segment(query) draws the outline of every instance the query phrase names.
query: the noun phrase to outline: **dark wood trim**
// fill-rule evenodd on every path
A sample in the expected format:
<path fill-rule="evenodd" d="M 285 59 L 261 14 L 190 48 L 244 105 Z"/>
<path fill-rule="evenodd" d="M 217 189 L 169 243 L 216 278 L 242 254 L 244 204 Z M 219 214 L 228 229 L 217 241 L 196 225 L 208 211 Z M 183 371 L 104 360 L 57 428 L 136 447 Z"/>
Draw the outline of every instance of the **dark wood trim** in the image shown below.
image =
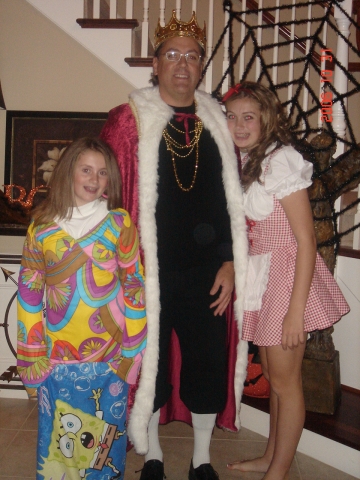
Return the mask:
<path fill-rule="evenodd" d="M 25 388 L 20 377 L 19 377 L 16 366 L 10 366 L 7 370 L 0 375 L 0 381 L 4 381 L 7 383 L 0 383 L 0 388 L 3 389 L 21 390 L 25 390 Z"/>
<path fill-rule="evenodd" d="M 5 109 L 6 109 L 5 103 L 3 95 L 1 85 L 1 81 L 0 83 L 0 108 Z"/>
<path fill-rule="evenodd" d="M 353 14 L 356 15 L 357 15 L 357 25 L 356 36 L 357 46 L 359 50 L 360 48 L 360 0 L 354 0 L 353 3 Z"/>
<path fill-rule="evenodd" d="M 354 395 L 358 395 L 360 398 L 360 390 L 358 389 L 356 389 L 352 387 L 344 385 L 341 385 L 341 389 L 345 391 L 346 391 L 356 394 Z"/>
<path fill-rule="evenodd" d="M 350 72 L 360 72 L 360 62 L 349 62 L 347 70 Z"/>
<path fill-rule="evenodd" d="M 83 28 L 95 28 L 118 29 L 133 29 L 139 26 L 138 20 L 134 19 L 95 19 L 79 18 L 75 21 Z"/>
<path fill-rule="evenodd" d="M 140 57 L 127 57 L 124 59 L 127 64 L 132 67 L 152 67 L 153 61 L 153 57 L 148 57 L 144 58 Z"/>
<path fill-rule="evenodd" d="M 0 264 L 19 264 L 21 263 L 22 255 L 20 254 L 0 254 Z"/>
<path fill-rule="evenodd" d="M 340 247 L 338 253 L 341 256 L 347 257 L 360 259 L 360 250 L 353 249 L 348 247 Z"/>
<path fill-rule="evenodd" d="M 359 72 L 360 70 L 360 62 L 349 62 L 348 66 L 347 71 L 352 72 Z M 329 70 L 334 71 L 335 67 L 335 62 L 326 61 L 325 68 L 327 70 Z"/>
<path fill-rule="evenodd" d="M 342 386 L 341 389 L 342 393 L 340 403 L 334 415 L 329 415 L 311 412 L 306 411 L 306 416 L 304 428 L 310 431 L 335 441 L 339 443 L 354 449 L 360 452 L 360 391 L 350 387 Z M 242 403 L 269 414 L 269 399 L 251 397 L 243 395 L 242 399 Z"/>

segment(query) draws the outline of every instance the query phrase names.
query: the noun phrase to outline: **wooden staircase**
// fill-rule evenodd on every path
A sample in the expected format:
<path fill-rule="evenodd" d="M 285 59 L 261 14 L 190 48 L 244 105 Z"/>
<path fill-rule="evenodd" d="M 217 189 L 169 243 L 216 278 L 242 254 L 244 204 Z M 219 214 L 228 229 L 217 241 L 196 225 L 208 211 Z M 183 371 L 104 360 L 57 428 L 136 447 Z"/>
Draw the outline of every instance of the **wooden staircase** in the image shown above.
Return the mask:
<path fill-rule="evenodd" d="M 79 18 L 75 21 L 83 28 L 94 28 L 117 29 L 129 29 L 133 30 L 139 26 L 139 22 L 135 19 L 105 19 Z M 133 56 L 124 58 L 125 62 L 131 67 L 152 67 L 152 56 L 146 57 Z M 356 33 L 357 48 L 360 50 L 360 0 L 354 0 L 352 13 L 357 19 L 357 23 L 358 27 Z M 279 35 L 285 40 L 291 40 L 291 33 L 289 28 L 279 25 Z M 300 41 L 295 35 L 295 47 L 302 55 L 306 55 L 306 45 L 304 41 Z M 275 17 L 270 13 L 266 11 L 263 14 L 263 22 L 269 25 L 275 25 Z M 246 4 L 249 14 L 252 11 L 257 12 L 259 6 L 255 0 L 247 0 Z M 349 72 L 360 72 L 360 62 L 349 62 L 348 69 Z M 317 52 L 313 52 L 312 57 L 316 65 L 320 67 L 321 61 L 320 56 Z M 330 70 L 334 70 L 334 62 L 326 62 L 326 69 Z M 325 7 L 327 2 L 323 2 Z M 334 14 L 332 8 L 332 15 Z"/>

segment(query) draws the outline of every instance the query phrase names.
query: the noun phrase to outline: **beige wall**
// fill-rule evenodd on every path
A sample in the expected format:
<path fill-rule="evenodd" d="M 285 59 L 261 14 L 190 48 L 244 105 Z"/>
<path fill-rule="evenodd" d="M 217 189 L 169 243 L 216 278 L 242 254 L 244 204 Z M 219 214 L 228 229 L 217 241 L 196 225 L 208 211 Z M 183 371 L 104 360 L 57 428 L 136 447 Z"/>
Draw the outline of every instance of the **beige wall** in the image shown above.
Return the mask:
<path fill-rule="evenodd" d="M 62 111 L 92 111 L 106 112 L 116 105 L 127 101 L 128 95 L 133 88 L 99 60 L 48 20 L 24 0 L 0 0 L 0 79 L 7 110 Z M 2 253 L 16 254 L 22 252 L 23 237 L 8 237 L 0 235 L 0 249 Z M 6 112 L 0 109 L 0 188 L 3 189 L 4 177 L 4 167 Z"/>
<path fill-rule="evenodd" d="M 133 88 L 99 60 L 39 13 L 24 0 L 0 0 L 0 80 L 7 110 L 64 111 L 93 111 L 106 112 L 116 105 L 127 101 L 128 94 Z M 5 121 L 6 115 L 4 111 L 0 111 L 0 181 L 3 185 Z"/>

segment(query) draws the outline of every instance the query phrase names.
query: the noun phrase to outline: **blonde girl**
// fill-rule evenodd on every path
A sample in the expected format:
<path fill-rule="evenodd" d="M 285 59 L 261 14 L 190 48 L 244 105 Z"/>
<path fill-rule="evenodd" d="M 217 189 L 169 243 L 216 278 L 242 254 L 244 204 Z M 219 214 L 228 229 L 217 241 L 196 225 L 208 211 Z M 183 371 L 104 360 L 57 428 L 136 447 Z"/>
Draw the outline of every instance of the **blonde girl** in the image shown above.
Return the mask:
<path fill-rule="evenodd" d="M 139 257 L 139 247 L 137 231 L 127 212 L 120 208 L 120 176 L 114 155 L 106 143 L 95 138 L 82 138 L 73 142 L 63 154 L 50 179 L 48 196 L 36 210 L 25 241 L 19 277 L 18 306 L 18 371 L 30 397 L 37 396 L 39 416 L 38 426 L 37 479 L 64 478 L 74 480 L 84 479 L 124 478 L 127 438 L 126 431 L 126 417 L 129 386 L 136 382 L 146 343 L 146 325 L 143 270 Z M 42 308 L 45 293 L 46 311 Z"/>

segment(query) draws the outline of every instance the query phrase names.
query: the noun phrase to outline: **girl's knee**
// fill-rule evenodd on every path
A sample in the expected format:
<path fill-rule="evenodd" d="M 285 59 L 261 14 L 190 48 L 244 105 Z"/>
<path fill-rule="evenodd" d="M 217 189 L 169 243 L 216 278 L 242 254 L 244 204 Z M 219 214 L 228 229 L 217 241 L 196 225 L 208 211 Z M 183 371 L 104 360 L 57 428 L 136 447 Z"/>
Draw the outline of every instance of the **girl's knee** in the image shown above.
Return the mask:
<path fill-rule="evenodd" d="M 269 382 L 274 393 L 278 395 L 279 397 L 284 396 L 291 396 L 300 391 L 302 395 L 302 382 L 301 375 L 292 377 L 294 378 L 288 377 L 274 377 L 273 375 L 269 377 Z"/>
<path fill-rule="evenodd" d="M 264 376 L 267 381 L 270 381 L 269 373 L 267 367 L 268 366 L 262 365 L 262 372 Z"/>

